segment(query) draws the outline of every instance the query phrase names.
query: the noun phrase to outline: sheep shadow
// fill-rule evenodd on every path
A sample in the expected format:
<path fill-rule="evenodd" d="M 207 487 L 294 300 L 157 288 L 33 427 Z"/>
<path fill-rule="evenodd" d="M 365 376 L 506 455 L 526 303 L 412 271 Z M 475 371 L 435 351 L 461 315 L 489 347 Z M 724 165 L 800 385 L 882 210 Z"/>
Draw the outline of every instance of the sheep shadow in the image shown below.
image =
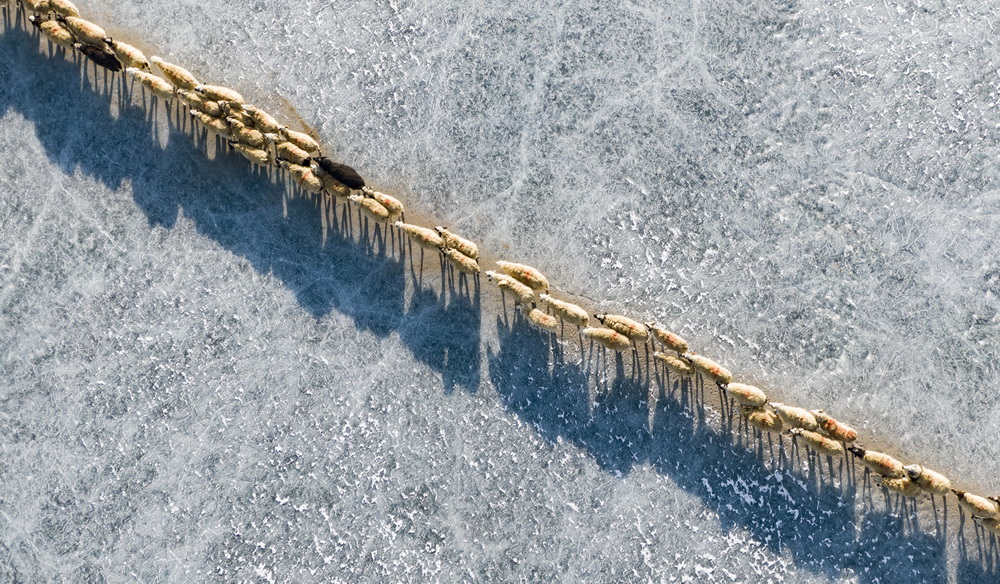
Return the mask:
<path fill-rule="evenodd" d="M 415 256 L 411 255 L 410 273 L 414 289 L 410 298 L 407 311 L 408 321 L 400 330 L 400 335 L 410 348 L 415 358 L 441 374 L 445 393 L 451 393 L 457 385 L 472 393 L 478 389 L 480 382 L 481 344 L 480 340 L 481 322 L 481 293 L 479 280 L 454 274 L 438 254 L 433 254 L 432 270 L 442 273 L 439 291 L 421 278 L 415 265 Z"/>
<path fill-rule="evenodd" d="M 585 347 L 582 356 L 570 361 L 556 336 L 536 331 L 517 312 L 497 317 L 499 347 L 487 349 L 488 374 L 506 407 L 533 426 L 538 434 L 553 444 L 563 440 L 585 451 L 604 471 L 619 477 L 641 464 L 669 477 L 677 486 L 695 495 L 716 515 L 723 529 L 742 529 L 776 554 L 791 554 L 797 566 L 835 579 L 854 572 L 862 582 L 899 583 L 948 581 L 946 537 L 942 532 L 926 533 L 904 505 L 890 498 L 881 508 L 875 503 L 883 491 L 872 489 L 865 476 L 858 482 L 845 461 L 826 460 L 779 437 L 767 444 L 768 435 L 742 428 L 730 409 L 722 413 L 705 411 L 702 384 L 655 370 L 637 371 L 628 353 L 611 355 Z"/>
<path fill-rule="evenodd" d="M 958 562 L 956 568 L 956 583 L 961 584 L 971 584 L 983 582 L 995 583 L 1000 581 L 1000 535 L 989 531 L 981 525 L 972 521 L 966 514 L 962 513 L 959 521 L 973 531 L 973 537 L 971 542 L 964 539 L 958 542 Z"/>
<path fill-rule="evenodd" d="M 467 349 L 479 345 L 479 294 L 441 294 L 436 311 L 428 312 L 425 304 L 406 306 L 406 247 L 394 228 L 371 222 L 345 202 L 325 201 L 305 196 L 290 185 L 283 173 L 252 167 L 216 137 L 196 128 L 182 108 L 148 95 L 140 85 L 99 68 L 77 54 L 69 61 L 64 50 L 42 39 L 40 52 L 39 33 L 14 16 L 20 12 L 11 7 L 5 12 L 0 47 L 0 111 L 15 111 L 31 122 L 48 159 L 69 175 L 78 172 L 114 190 L 127 188 L 150 225 L 173 230 L 181 217 L 191 221 L 197 231 L 248 262 L 257 273 L 276 278 L 293 293 L 299 306 L 318 320 L 334 311 L 349 316 L 357 327 L 382 338 L 403 328 L 402 340 L 417 355 L 445 373 L 446 385 L 477 386 L 479 378 L 478 350 Z M 428 319 L 463 320 L 463 326 L 447 335 L 428 324 Z M 445 352 L 443 360 L 432 354 Z"/>

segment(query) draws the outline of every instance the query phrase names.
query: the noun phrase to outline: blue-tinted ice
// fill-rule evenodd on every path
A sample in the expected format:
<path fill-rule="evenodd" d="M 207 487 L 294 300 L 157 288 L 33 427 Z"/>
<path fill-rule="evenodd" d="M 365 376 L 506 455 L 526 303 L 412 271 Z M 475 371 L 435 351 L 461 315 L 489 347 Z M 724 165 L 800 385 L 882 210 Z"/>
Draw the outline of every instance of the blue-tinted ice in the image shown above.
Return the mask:
<path fill-rule="evenodd" d="M 998 544 L 967 526 L 964 539 L 936 537 L 933 514 L 914 519 L 869 484 L 830 481 L 827 462 L 808 466 L 805 453 L 754 440 L 696 408 L 696 394 L 677 386 L 649 412 L 644 382 L 610 357 L 606 382 L 586 383 L 595 362 L 561 352 L 508 311 L 441 285 L 437 257 L 399 252 L 399 241 L 380 232 L 323 235 L 316 208 L 301 198 L 282 203 L 283 190 L 233 155 L 207 160 L 198 145 L 166 123 L 166 112 L 115 103 L 119 81 L 41 53 L 28 32 L 7 29 L 0 40 L 0 372 L 0 581 L 389 581 L 996 582 Z M 1000 399 L 996 395 L 999 270 L 994 234 L 1000 226 L 998 67 L 992 5 L 851 3 L 535 4 L 260 2 L 81 2 L 81 8 L 123 39 L 140 32 L 167 57 L 276 109 L 282 96 L 367 180 L 505 256 L 539 265 L 560 288 L 606 301 L 600 308 L 662 319 L 710 355 L 790 402 L 822 407 L 898 447 L 900 453 L 1000 492 Z M 764 465 L 757 456 L 772 449 L 780 464 Z"/>

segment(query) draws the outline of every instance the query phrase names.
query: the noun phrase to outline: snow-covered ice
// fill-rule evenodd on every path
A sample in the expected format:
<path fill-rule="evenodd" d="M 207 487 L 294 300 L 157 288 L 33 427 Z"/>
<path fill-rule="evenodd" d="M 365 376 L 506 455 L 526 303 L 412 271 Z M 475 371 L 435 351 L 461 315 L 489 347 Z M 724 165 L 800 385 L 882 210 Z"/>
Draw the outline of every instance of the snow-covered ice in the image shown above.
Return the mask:
<path fill-rule="evenodd" d="M 422 281 L 391 241 L 364 246 L 331 230 L 324 248 L 317 212 L 303 200 L 282 201 L 282 189 L 229 155 L 210 160 L 163 116 L 108 99 L 115 82 L 41 53 L 28 32 L 7 29 L 0 42 L 0 372 L 0 581 L 330 581 L 997 582 L 997 542 L 967 526 L 962 537 L 939 538 L 925 514 L 917 524 L 869 483 L 832 483 L 826 463 L 808 466 L 803 452 L 787 450 L 777 466 L 758 459 L 770 446 L 726 431 L 680 387 L 649 412 L 641 384 L 609 360 L 607 383 L 587 383 L 592 363 L 561 352 L 521 320 L 440 286 L 436 259 L 427 254 Z M 1000 50 L 995 39 L 997 3 L 910 2 L 508 3 L 273 1 L 81 2 L 80 7 L 122 39 L 143 41 L 210 81 L 231 85 L 259 103 L 288 112 L 284 100 L 370 182 L 508 258 L 538 265 L 560 289 L 601 301 L 599 308 L 661 319 L 724 364 L 789 402 L 823 407 L 912 457 L 994 493 L 1000 491 L 1000 403 L 997 391 L 1000 195 Z"/>

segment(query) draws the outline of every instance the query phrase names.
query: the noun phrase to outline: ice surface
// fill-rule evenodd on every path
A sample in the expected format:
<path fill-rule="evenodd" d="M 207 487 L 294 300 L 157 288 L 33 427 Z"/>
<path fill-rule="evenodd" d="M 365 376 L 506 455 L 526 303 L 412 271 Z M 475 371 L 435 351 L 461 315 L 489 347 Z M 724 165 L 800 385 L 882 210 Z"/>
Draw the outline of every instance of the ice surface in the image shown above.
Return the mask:
<path fill-rule="evenodd" d="M 5 382 L 0 409 L 0 579 L 101 581 L 445 581 L 996 582 L 996 543 L 941 541 L 926 522 L 915 531 L 866 484 L 836 486 L 797 468 L 801 452 L 776 469 L 757 460 L 757 444 L 740 445 L 680 404 L 689 394 L 658 402 L 651 433 L 639 383 L 612 375 L 607 388 L 587 385 L 588 364 L 549 355 L 547 343 L 520 322 L 439 287 L 432 259 L 418 290 L 409 257 L 331 233 L 324 249 L 315 209 L 296 199 L 284 219 L 280 188 L 230 156 L 208 161 L 190 139 L 139 108 L 109 105 L 70 62 L 43 57 L 25 32 L 8 30 L 0 40 L 0 148 L 5 153 L 0 204 L 0 356 Z M 534 262 L 562 289 L 605 301 L 607 308 L 660 317 L 731 367 L 791 401 L 821 405 L 927 463 L 1000 491 L 1000 400 L 996 393 L 1000 127 L 996 4 L 850 3 L 534 4 L 263 2 L 79 2 L 117 35 L 146 42 L 210 80 L 226 83 L 269 107 L 287 101 L 372 182 L 513 259 Z M 992 563 L 979 560 L 977 544 L 992 548 Z M 603 396 L 591 412 L 587 389 Z"/>

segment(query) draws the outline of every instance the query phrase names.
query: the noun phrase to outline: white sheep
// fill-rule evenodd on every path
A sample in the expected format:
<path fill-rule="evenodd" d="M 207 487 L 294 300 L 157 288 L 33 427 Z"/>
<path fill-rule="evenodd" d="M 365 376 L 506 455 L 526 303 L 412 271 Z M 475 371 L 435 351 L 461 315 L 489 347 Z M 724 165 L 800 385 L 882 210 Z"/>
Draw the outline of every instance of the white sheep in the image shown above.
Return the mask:
<path fill-rule="evenodd" d="M 485 274 L 488 280 L 494 282 L 503 291 L 510 291 L 515 297 L 519 303 L 526 303 L 534 301 L 534 292 L 530 287 L 518 280 L 508 275 L 492 271 L 486 271 Z"/>
<path fill-rule="evenodd" d="M 659 324 L 654 322 L 646 322 L 645 325 L 649 331 L 653 334 L 654 338 L 667 348 L 682 354 L 688 351 L 689 346 L 687 341 Z"/>
<path fill-rule="evenodd" d="M 179 89 L 194 90 L 199 86 L 199 82 L 190 71 L 178 65 L 167 62 L 157 56 L 153 56 L 148 60 L 158 68 L 164 77 L 173 85 Z"/>
<path fill-rule="evenodd" d="M 477 245 L 473 242 L 450 231 L 446 228 L 442 226 L 436 226 L 434 228 L 443 239 L 445 247 L 452 248 L 477 261 L 479 257 L 479 251 Z"/>
<path fill-rule="evenodd" d="M 562 319 L 581 327 L 588 325 L 590 316 L 586 310 L 575 304 L 554 298 L 550 295 L 544 293 L 539 295 L 539 300 L 549 306 Z"/>
<path fill-rule="evenodd" d="M 476 260 L 465 255 L 453 248 L 441 247 L 441 253 L 447 258 L 461 271 L 472 274 L 477 274 L 481 271 L 479 265 Z"/>
<path fill-rule="evenodd" d="M 607 348 L 618 352 L 626 350 L 632 346 L 631 342 L 628 337 L 610 328 L 592 327 L 587 327 L 580 331 L 582 335 L 595 341 Z"/>
<path fill-rule="evenodd" d="M 534 290 L 548 293 L 549 289 L 549 285 L 548 281 L 542 273 L 535 268 L 525 264 L 516 263 L 504 261 L 496 261 L 497 265 L 500 267 L 501 271 L 529 286 Z"/>
<path fill-rule="evenodd" d="M 406 233 L 422 246 L 427 248 L 440 249 L 443 244 L 441 237 L 432 229 L 402 222 L 397 220 L 393 225 Z"/>
<path fill-rule="evenodd" d="M 594 317 L 607 327 L 624 335 L 635 341 L 645 342 L 648 338 L 649 334 L 645 326 L 636 321 L 622 315 L 604 314 L 595 314 Z"/>

